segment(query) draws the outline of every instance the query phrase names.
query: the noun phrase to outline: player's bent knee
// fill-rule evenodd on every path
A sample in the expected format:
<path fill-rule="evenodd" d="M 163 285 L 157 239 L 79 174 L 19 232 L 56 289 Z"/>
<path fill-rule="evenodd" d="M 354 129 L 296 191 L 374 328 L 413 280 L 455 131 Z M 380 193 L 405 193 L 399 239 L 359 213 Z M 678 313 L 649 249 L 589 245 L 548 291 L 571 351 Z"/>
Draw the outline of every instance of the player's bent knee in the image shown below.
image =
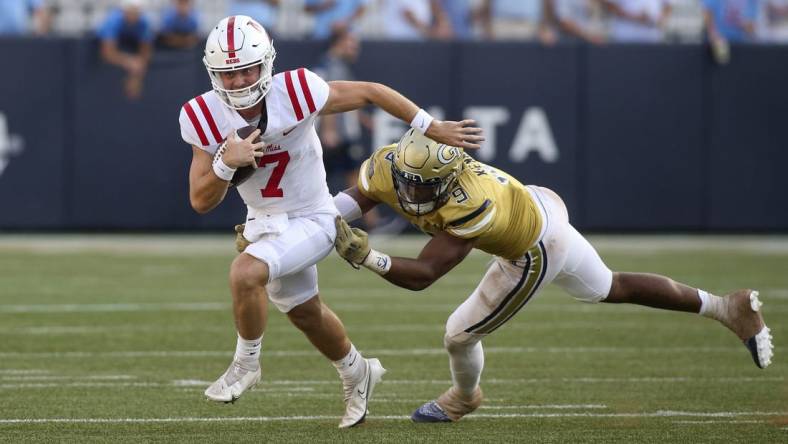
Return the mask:
<path fill-rule="evenodd" d="M 631 293 L 627 281 L 627 273 L 615 272 L 612 275 L 612 279 L 611 288 L 608 296 L 604 300 L 604 302 L 615 303 L 625 303 L 630 302 L 629 294 Z"/>
<path fill-rule="evenodd" d="M 444 337 L 444 346 L 448 352 L 460 351 L 474 345 L 481 340 L 482 336 L 461 331 L 457 333 L 446 333 Z"/>
<path fill-rule="evenodd" d="M 605 301 L 608 297 L 611 291 L 613 285 L 614 275 L 608 268 L 600 272 L 590 278 L 588 276 L 584 279 L 577 275 L 568 274 L 557 278 L 554 282 L 568 293 L 574 298 L 582 302 L 591 303 L 597 303 Z"/>
<path fill-rule="evenodd" d="M 230 281 L 235 286 L 253 287 L 260 286 L 264 286 L 268 283 L 269 272 L 267 264 L 247 254 L 243 253 L 236 257 L 231 266 L 230 271 Z"/>

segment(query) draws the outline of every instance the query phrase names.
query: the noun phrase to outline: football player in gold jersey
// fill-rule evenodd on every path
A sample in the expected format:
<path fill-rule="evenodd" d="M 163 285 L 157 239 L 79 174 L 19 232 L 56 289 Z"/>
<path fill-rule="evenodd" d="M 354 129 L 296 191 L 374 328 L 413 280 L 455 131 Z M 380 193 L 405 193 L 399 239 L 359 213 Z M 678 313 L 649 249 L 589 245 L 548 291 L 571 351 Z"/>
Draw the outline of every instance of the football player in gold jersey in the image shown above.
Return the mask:
<path fill-rule="evenodd" d="M 435 142 L 411 128 L 397 144 L 380 148 L 362 165 L 357 186 L 338 194 L 334 199 L 342 218 L 337 218 L 336 251 L 356 268 L 363 266 L 377 273 L 393 284 L 412 290 L 423 290 L 460 263 L 474 247 L 494 255 L 493 261 L 473 293 L 452 313 L 447 322 L 444 343 L 449 354 L 453 385 L 435 400 L 425 403 L 412 414 L 415 422 L 442 422 L 455 421 L 474 411 L 483 401 L 479 384 L 484 358 L 481 340 L 508 321 L 546 285 L 553 282 L 577 299 L 587 302 L 630 303 L 664 309 L 698 313 L 717 320 L 734 332 L 745 343 L 758 367 L 763 368 L 770 364 L 772 353 L 771 337 L 762 317 L 757 291 L 739 290 L 720 297 L 655 274 L 613 272 L 606 266 L 592 246 L 569 222 L 567 210 L 561 198 L 548 188 L 524 185 L 506 173 L 475 160 L 461 149 Z M 370 247 L 366 232 L 346 225 L 380 203 L 388 205 L 432 238 L 415 258 L 391 257 Z"/>

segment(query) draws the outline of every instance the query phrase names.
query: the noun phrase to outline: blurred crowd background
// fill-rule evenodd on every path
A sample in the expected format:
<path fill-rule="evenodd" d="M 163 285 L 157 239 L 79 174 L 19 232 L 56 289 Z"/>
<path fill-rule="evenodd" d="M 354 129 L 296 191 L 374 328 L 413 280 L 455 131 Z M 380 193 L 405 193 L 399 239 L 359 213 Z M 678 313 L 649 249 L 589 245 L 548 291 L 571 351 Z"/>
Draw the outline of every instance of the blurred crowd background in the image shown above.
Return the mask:
<path fill-rule="evenodd" d="M 154 34 L 185 33 L 205 35 L 220 18 L 232 14 L 250 15 L 268 28 L 276 38 L 297 39 L 324 39 L 339 28 L 351 29 L 361 39 L 438 40 L 462 39 L 537 40 L 548 45 L 567 39 L 581 39 L 596 44 L 608 42 L 698 42 L 706 39 L 723 38 L 732 41 L 769 42 L 788 42 L 788 0 L 3 0 L 0 4 L 0 33 L 72 36 L 98 32 L 123 9 L 138 8 L 142 21 Z"/>
<path fill-rule="evenodd" d="M 221 229 L 235 224 L 244 207 L 236 197 L 207 216 L 197 216 L 188 205 L 186 184 L 190 152 L 179 136 L 177 117 L 183 102 L 211 87 L 201 60 L 205 36 L 223 16 L 245 14 L 267 27 L 277 47 L 276 72 L 304 66 L 328 80 L 351 79 L 382 82 L 398 89 L 440 119 L 475 118 L 484 129 L 488 142 L 474 155 L 527 181 L 558 189 L 570 207 L 578 228 L 606 231 L 663 230 L 719 231 L 788 230 L 788 207 L 774 205 L 788 184 L 783 165 L 788 164 L 788 82 L 788 0 L 0 0 L 0 51 L 18 67 L 0 74 L 0 205 L 0 229 L 148 229 L 152 230 Z M 356 182 L 358 164 L 374 149 L 398 139 L 405 128 L 382 111 L 371 109 L 320 119 L 318 129 L 332 193 Z M 402 229 L 402 220 L 373 213 L 364 222 L 383 231 Z M 32 171 L 48 172 L 30 181 Z M 155 153 L 153 161 L 137 153 Z"/>

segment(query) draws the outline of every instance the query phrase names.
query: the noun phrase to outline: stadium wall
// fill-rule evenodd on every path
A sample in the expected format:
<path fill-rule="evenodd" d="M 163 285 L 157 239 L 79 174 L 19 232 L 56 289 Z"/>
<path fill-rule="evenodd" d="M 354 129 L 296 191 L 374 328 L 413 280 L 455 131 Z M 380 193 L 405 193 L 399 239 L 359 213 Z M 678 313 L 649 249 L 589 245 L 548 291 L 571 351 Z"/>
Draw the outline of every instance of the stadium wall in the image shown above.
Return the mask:
<path fill-rule="evenodd" d="M 365 42 L 356 71 L 358 79 L 388 83 L 437 115 L 453 119 L 475 117 L 485 128 L 489 142 L 476 156 L 507 171 L 524 181 L 554 188 L 565 198 L 576 227 L 599 231 L 788 231 L 788 206 L 783 195 L 788 186 L 788 46 L 734 46 L 730 65 L 715 66 L 702 46 L 604 46 L 565 45 L 551 48 L 522 43 L 413 43 Z M 99 61 L 96 41 L 88 39 L 20 39 L 0 38 L 0 54 L 13 63 L 0 72 L 0 230 L 127 229 L 137 230 L 226 229 L 242 219 L 245 208 L 234 193 L 210 215 L 199 216 L 189 208 L 187 173 L 192 151 L 180 139 L 177 116 L 184 101 L 210 88 L 199 51 L 155 53 L 141 101 L 130 102 L 122 95 L 122 72 Z M 317 64 L 323 48 L 317 42 L 277 42 L 276 71 Z M 370 146 L 390 142 L 400 135 L 405 126 L 377 111 Z"/>

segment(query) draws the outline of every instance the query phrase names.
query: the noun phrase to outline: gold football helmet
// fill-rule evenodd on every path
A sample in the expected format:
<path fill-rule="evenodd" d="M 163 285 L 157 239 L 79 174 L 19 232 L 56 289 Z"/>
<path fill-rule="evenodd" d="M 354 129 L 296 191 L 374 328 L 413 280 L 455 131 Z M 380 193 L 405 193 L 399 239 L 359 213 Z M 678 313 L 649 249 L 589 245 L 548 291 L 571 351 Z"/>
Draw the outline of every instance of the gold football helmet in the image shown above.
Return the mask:
<path fill-rule="evenodd" d="M 399 140 L 392 164 L 392 176 L 399 203 L 405 212 L 416 216 L 420 216 L 431 212 L 441 207 L 447 200 L 452 187 L 463 168 L 463 157 L 461 149 L 433 141 L 418 131 L 411 129 Z"/>

